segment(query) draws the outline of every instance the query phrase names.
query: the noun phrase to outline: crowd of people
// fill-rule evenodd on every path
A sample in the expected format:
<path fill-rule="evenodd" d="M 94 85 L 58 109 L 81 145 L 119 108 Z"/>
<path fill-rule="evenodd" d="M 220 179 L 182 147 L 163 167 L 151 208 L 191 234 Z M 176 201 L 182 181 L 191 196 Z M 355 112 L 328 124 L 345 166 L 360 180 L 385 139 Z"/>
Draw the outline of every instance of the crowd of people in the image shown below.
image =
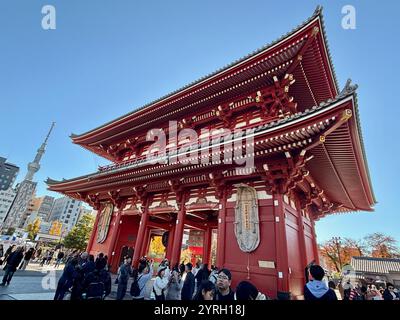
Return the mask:
<path fill-rule="evenodd" d="M 198 301 L 211 300 L 223 301 L 246 300 L 268 300 L 267 296 L 258 291 L 254 285 L 247 281 L 241 281 L 234 291 L 231 286 L 232 280 L 232 273 L 226 268 L 218 270 L 214 265 L 209 269 L 207 264 L 202 264 L 198 263 L 194 266 L 190 263 L 182 263 L 171 268 L 168 259 L 164 259 L 159 265 L 156 272 L 156 276 L 153 282 L 151 293 L 149 298 L 157 301 L 172 300 L 181 300 L 185 301 L 194 300 Z M 120 267 L 116 281 L 118 285 L 117 294 L 117 300 L 122 300 L 126 295 L 129 277 L 134 277 L 130 289 L 130 294 L 133 300 L 145 300 L 145 296 L 147 284 L 152 278 L 154 270 L 154 262 L 145 257 L 141 258 L 137 269 L 133 269 L 131 265 L 131 257 L 125 257 L 124 262 Z"/>
<path fill-rule="evenodd" d="M 132 279 L 129 294 L 134 301 L 152 299 L 160 301 L 169 300 L 195 300 L 199 301 L 208 300 L 225 301 L 242 300 L 269 300 L 268 296 L 262 293 L 250 281 L 241 281 L 233 290 L 231 271 L 225 268 L 219 269 L 213 265 L 209 270 L 208 265 L 199 262 L 194 265 L 190 263 L 176 265 L 171 268 L 168 259 L 164 259 L 155 270 L 153 261 L 143 257 L 139 260 L 138 268 L 132 268 L 132 257 L 126 256 L 118 271 L 115 283 L 117 287 L 116 300 L 124 300 L 128 291 L 128 282 Z M 26 248 L 22 246 L 11 246 L 5 251 L 0 243 L 0 263 L 5 271 L 0 286 L 9 285 L 16 269 L 25 270 L 30 261 L 35 261 L 41 265 L 50 265 L 54 258 L 54 268 L 66 263 L 63 272 L 58 282 L 54 300 L 69 299 L 73 300 L 90 299 L 103 299 L 111 293 L 111 275 L 107 257 L 101 252 L 96 258 L 86 252 L 73 251 L 68 253 L 61 250 Z M 341 300 L 400 300 L 400 294 L 393 284 L 386 282 L 386 288 L 381 287 L 377 288 L 374 284 L 364 285 L 353 285 L 348 281 L 338 285 L 331 281 L 325 282 L 325 271 L 321 266 L 313 264 L 305 270 L 307 282 L 304 288 L 304 300 L 338 300 L 338 295 Z M 149 296 L 148 291 L 149 280 L 153 280 L 152 289 Z"/>
<path fill-rule="evenodd" d="M 15 272 L 18 270 L 25 270 L 30 262 L 36 262 L 41 266 L 48 265 L 46 266 L 53 265 L 56 269 L 70 256 L 76 253 L 76 251 L 72 253 L 67 257 L 65 253 L 61 248 L 55 249 L 50 248 L 46 250 L 42 249 L 41 247 L 37 248 L 20 245 L 10 245 L 5 251 L 3 244 L 0 244 L 0 264 L 5 272 L 0 286 L 4 286 L 9 285 Z"/>
<path fill-rule="evenodd" d="M 54 298 L 54 300 L 62 300 L 67 299 L 71 300 L 98 299 L 105 299 L 111 292 L 111 275 L 109 271 L 108 260 L 107 256 L 101 253 L 96 258 L 86 252 L 80 253 L 82 254 L 77 253 L 69 257 L 66 263 L 64 270 L 58 282 Z"/>

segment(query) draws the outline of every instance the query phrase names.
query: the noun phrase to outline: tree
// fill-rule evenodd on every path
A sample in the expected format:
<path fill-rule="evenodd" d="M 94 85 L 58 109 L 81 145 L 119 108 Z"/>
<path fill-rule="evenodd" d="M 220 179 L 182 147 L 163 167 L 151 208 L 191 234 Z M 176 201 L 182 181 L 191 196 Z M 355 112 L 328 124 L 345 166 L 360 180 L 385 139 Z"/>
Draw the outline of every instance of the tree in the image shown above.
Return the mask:
<path fill-rule="evenodd" d="M 163 244 L 162 243 L 162 237 L 160 236 L 156 236 L 152 237 L 149 248 L 149 252 L 151 255 L 156 257 L 159 256 L 163 255 L 165 252 L 165 248 Z"/>
<path fill-rule="evenodd" d="M 82 217 L 78 222 L 67 235 L 64 240 L 64 246 L 67 248 L 82 250 L 85 250 L 87 246 L 93 227 L 94 222 L 94 218 L 89 214 L 87 214 L 82 216 Z"/>
<path fill-rule="evenodd" d="M 358 240 L 357 240 L 350 238 L 344 238 L 344 245 L 349 248 L 353 248 L 353 252 L 355 249 L 356 253 L 351 256 L 364 256 L 368 254 L 368 246 L 364 239 Z"/>
<path fill-rule="evenodd" d="M 362 256 L 365 252 L 365 247 L 364 243 L 360 240 L 356 240 L 349 238 L 344 238 L 342 242 L 337 238 L 332 238 L 331 240 L 327 241 L 320 246 L 320 254 L 325 258 L 327 265 L 328 269 L 335 270 L 341 273 L 342 267 L 350 263 L 351 257 L 356 256 Z"/>
<path fill-rule="evenodd" d="M 28 237 L 33 240 L 35 239 L 37 234 L 38 234 L 40 230 L 41 220 L 38 218 L 36 218 L 33 223 L 28 224 L 26 230 L 28 233 Z"/>
<path fill-rule="evenodd" d="M 396 258 L 400 256 L 399 250 L 397 246 L 397 242 L 395 238 L 384 234 L 379 232 L 368 235 L 364 238 L 370 249 L 371 255 L 372 257 L 383 258 Z"/>

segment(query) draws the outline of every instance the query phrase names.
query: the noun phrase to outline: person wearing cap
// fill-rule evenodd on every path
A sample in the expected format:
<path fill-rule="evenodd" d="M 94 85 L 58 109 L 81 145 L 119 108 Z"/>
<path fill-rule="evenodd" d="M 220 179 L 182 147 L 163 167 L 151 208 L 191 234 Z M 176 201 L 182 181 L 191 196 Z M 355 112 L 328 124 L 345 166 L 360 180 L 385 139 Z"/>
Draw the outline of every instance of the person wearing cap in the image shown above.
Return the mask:
<path fill-rule="evenodd" d="M 190 262 L 185 265 L 185 267 L 186 275 L 182 289 L 181 294 L 181 300 L 187 301 L 192 300 L 195 288 L 195 278 L 192 272 L 192 268 L 193 268 L 192 264 Z"/>
<path fill-rule="evenodd" d="M 325 275 L 325 271 L 321 266 L 317 265 L 312 265 L 309 269 L 309 277 L 310 281 L 305 285 L 304 290 L 304 300 L 321 300 L 328 301 L 337 300 L 337 297 L 335 291 L 328 287 L 326 283 L 322 281 Z"/>
<path fill-rule="evenodd" d="M 217 290 L 216 293 L 214 297 L 214 300 L 223 301 L 233 301 L 234 299 L 234 292 L 231 288 L 231 283 L 232 277 L 231 272 L 227 269 L 222 269 L 218 271 L 218 273 L 216 286 Z"/>
<path fill-rule="evenodd" d="M 155 296 L 155 300 L 162 301 L 166 300 L 165 299 L 165 290 L 168 284 L 168 279 L 165 275 L 165 273 L 166 267 L 162 267 L 158 269 L 158 271 L 157 276 L 154 282 L 153 288 L 153 292 Z"/>

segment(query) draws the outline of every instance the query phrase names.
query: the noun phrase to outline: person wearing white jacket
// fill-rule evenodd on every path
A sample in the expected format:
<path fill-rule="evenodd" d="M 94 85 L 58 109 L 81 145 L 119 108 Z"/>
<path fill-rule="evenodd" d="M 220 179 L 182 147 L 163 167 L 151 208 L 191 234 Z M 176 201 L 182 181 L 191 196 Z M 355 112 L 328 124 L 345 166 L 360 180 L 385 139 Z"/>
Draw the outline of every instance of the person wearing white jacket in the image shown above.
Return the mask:
<path fill-rule="evenodd" d="M 165 290 L 168 284 L 168 276 L 167 278 L 165 274 L 166 268 L 164 267 L 160 268 L 159 267 L 158 273 L 153 285 L 153 291 L 156 300 L 163 301 L 165 300 Z"/>

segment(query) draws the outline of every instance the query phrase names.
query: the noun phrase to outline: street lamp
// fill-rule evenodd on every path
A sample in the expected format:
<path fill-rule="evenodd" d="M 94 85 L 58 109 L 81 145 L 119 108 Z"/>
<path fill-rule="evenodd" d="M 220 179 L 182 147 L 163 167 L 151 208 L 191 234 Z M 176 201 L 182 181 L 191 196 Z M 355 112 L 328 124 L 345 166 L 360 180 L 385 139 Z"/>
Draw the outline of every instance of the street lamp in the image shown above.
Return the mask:
<path fill-rule="evenodd" d="M 342 263 L 340 253 L 341 238 L 339 237 L 333 237 L 332 239 L 334 243 L 336 246 L 338 257 L 340 269 L 341 272 L 342 269 Z"/>

